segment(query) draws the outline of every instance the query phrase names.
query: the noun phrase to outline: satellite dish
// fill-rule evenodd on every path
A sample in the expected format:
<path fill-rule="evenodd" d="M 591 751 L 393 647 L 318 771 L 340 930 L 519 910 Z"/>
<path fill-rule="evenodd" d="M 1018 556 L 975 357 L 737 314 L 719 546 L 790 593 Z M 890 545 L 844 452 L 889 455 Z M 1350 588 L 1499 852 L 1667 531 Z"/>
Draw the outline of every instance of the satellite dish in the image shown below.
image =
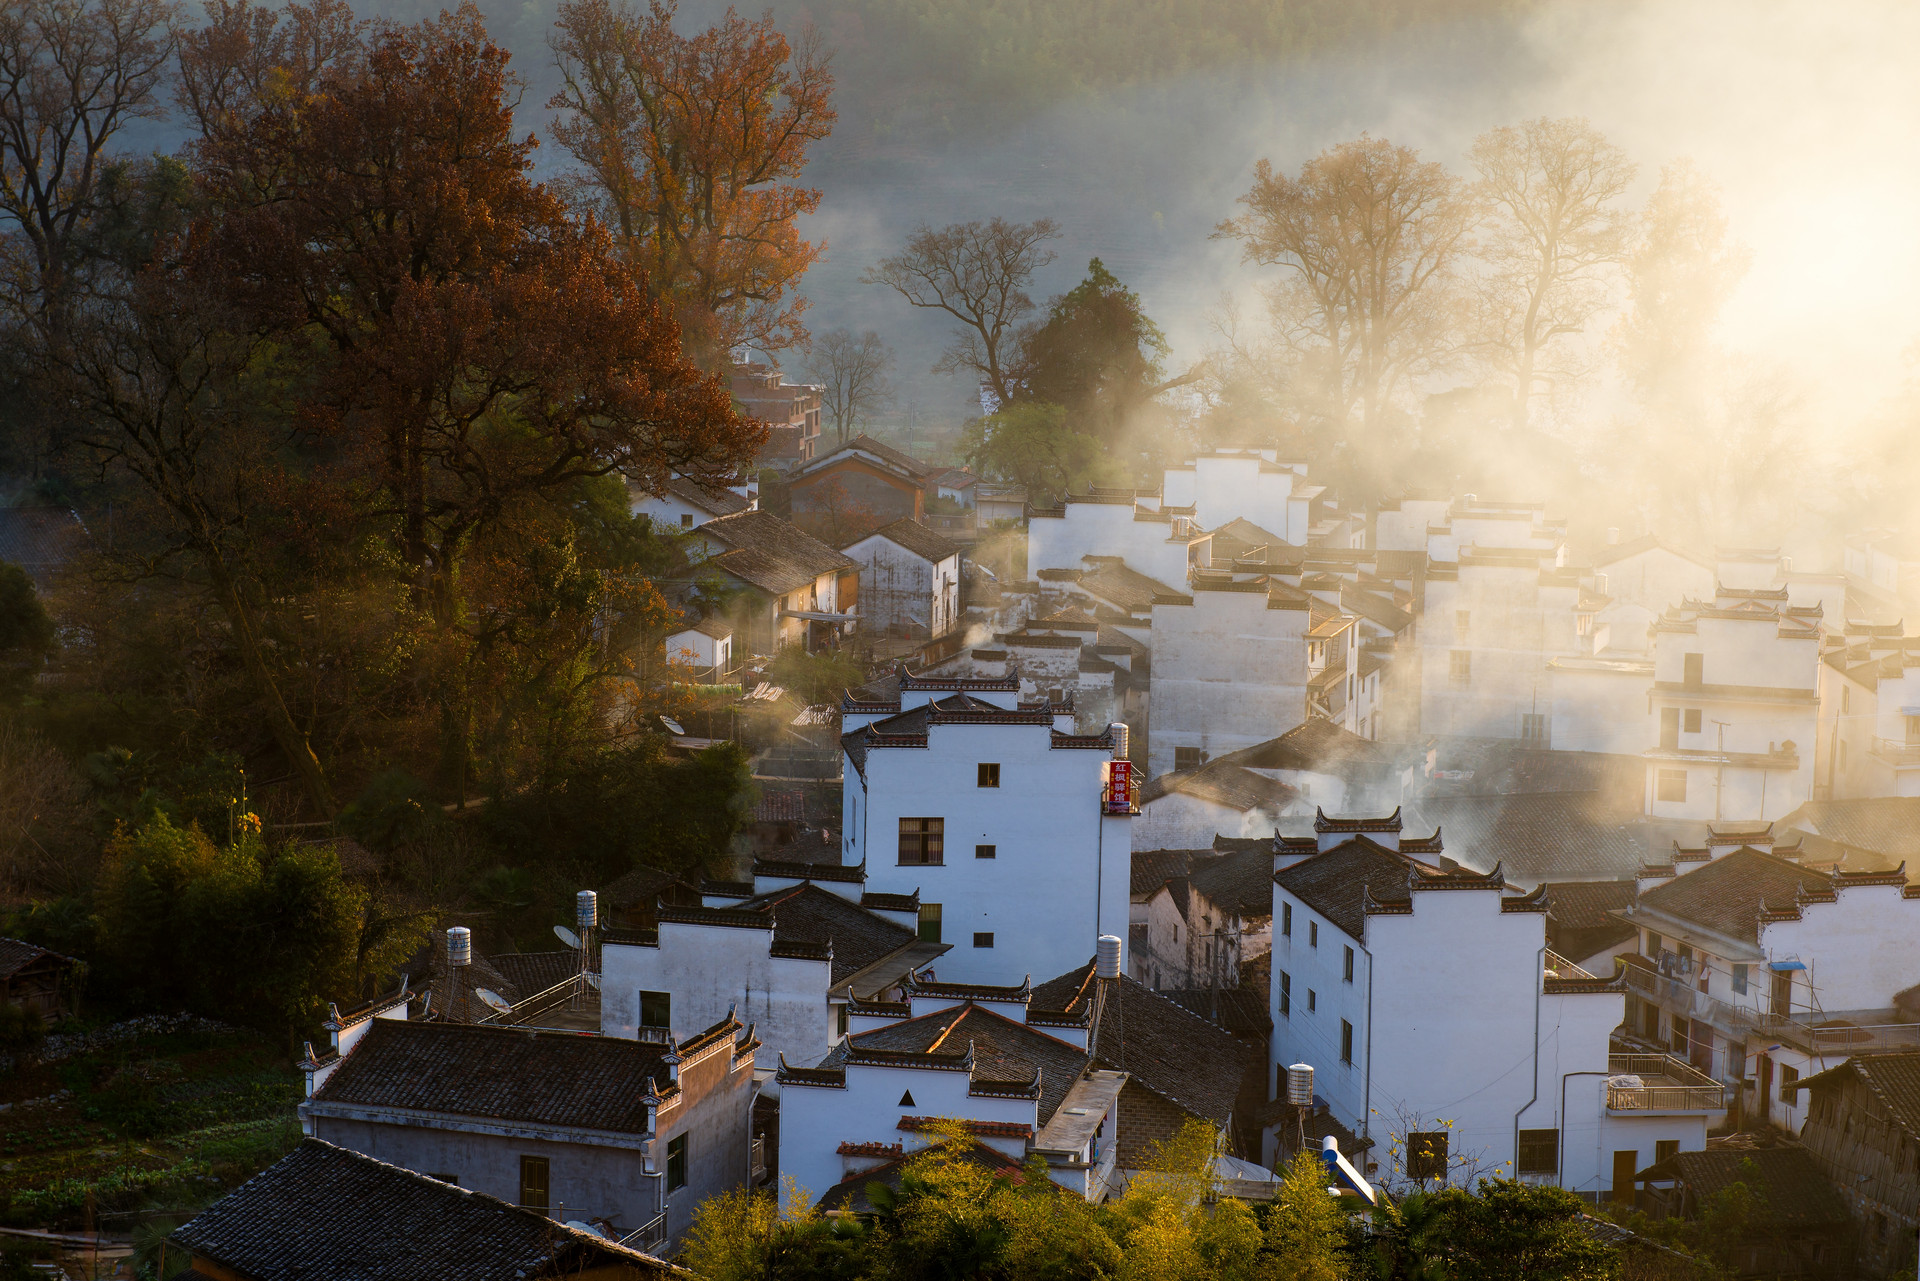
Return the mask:
<path fill-rule="evenodd" d="M 510 1004 L 497 994 L 487 989 L 476 989 L 476 995 L 486 1004 L 498 1013 L 508 1013 L 511 1009 Z"/>
<path fill-rule="evenodd" d="M 565 944 L 570 948 L 578 949 L 581 945 L 580 940 L 574 932 L 563 925 L 556 924 L 553 928 L 554 934 Z"/>
<path fill-rule="evenodd" d="M 596 991 L 601 991 L 601 982 L 600 975 L 592 972 L 586 972 L 585 977 L 587 982 L 592 989 Z"/>
<path fill-rule="evenodd" d="M 672 733 L 678 736 L 686 736 L 686 731 L 676 719 L 661 714 L 658 719 Z"/>

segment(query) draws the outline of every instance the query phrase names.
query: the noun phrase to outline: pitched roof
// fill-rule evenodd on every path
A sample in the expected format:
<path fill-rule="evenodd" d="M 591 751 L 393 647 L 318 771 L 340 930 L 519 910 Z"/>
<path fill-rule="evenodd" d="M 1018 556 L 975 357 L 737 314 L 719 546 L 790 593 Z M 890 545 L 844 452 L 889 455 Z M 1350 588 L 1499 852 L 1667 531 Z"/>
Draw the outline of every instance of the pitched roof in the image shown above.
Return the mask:
<path fill-rule="evenodd" d="M 1658 549 L 1691 562 L 1710 571 L 1717 569 L 1715 563 L 1706 557 L 1680 548 L 1666 542 L 1655 535 L 1648 534 L 1620 543 L 1606 546 L 1594 556 L 1592 562 L 1597 569 L 1645 552 Z"/>
<path fill-rule="evenodd" d="M 1920 797 L 1884 797 L 1860 799 L 1807 802 L 1783 820 L 1783 826 L 1800 828 L 1848 846 L 1898 858 L 1920 858 Z"/>
<path fill-rule="evenodd" d="M 731 624 L 716 616 L 685 619 L 676 631 L 693 631 L 717 639 L 725 639 L 731 637 L 733 630 Z"/>
<path fill-rule="evenodd" d="M 1281 870 L 1273 879 L 1283 888 L 1355 939 L 1363 936 L 1365 915 L 1362 898 L 1369 894 L 1375 901 L 1407 901 L 1411 860 L 1362 836 L 1357 836 Z"/>
<path fill-rule="evenodd" d="M 1417 814 L 1420 824 L 1441 829 L 1454 856 L 1486 871 L 1499 862 L 1516 881 L 1532 882 L 1577 876 L 1617 879 L 1631 876 L 1646 859 L 1629 826 L 1639 816 L 1625 815 L 1597 792 L 1547 792 L 1487 796 L 1428 797 L 1418 802 Z"/>
<path fill-rule="evenodd" d="M 923 559 L 934 563 L 961 554 L 962 548 L 925 525 L 910 518 L 903 518 L 883 527 L 847 540 L 840 545 L 843 550 L 871 537 L 883 537 Z"/>
<path fill-rule="evenodd" d="M 1149 895 L 1171 879 L 1185 877 L 1192 871 L 1195 856 L 1211 851 L 1170 850 L 1134 851 L 1131 858 L 1130 895 Z"/>
<path fill-rule="evenodd" d="M 834 1067 L 845 1059 L 848 1048 L 923 1053 L 962 1053 L 972 1044 L 975 1077 L 997 1081 L 1024 1082 L 1040 1076 L 1039 1125 L 1046 1125 L 1088 1065 L 1090 1056 L 1078 1047 L 969 1002 L 845 1038 L 820 1066 Z"/>
<path fill-rule="evenodd" d="M 1104 999 L 1091 962 L 1032 988 L 1030 1009 L 1078 1012 L 1090 1004 L 1095 1008 L 1092 1044 L 1096 1066 L 1129 1073 L 1133 1081 L 1193 1115 L 1224 1125 L 1231 1119 L 1238 1094 L 1249 1070 L 1265 1071 L 1265 1049 L 1248 1047 L 1233 1034 L 1127 976 L 1114 980 Z"/>
<path fill-rule="evenodd" d="M 1833 1084 L 1845 1076 L 1856 1076 L 1885 1105 L 1897 1123 L 1912 1137 L 1920 1140 L 1920 1051 L 1855 1056 L 1837 1067 L 1802 1079 L 1798 1084 L 1801 1089 Z"/>
<path fill-rule="evenodd" d="M 1168 773 L 1150 781 L 1141 791 L 1140 803 L 1144 805 L 1172 793 L 1221 805 L 1242 813 L 1259 808 L 1284 809 L 1299 797 L 1298 790 L 1287 784 L 1232 763 L 1224 758 L 1188 771 Z"/>
<path fill-rule="evenodd" d="M 1611 914 L 1630 905 L 1634 900 L 1635 882 L 1631 880 L 1608 881 L 1551 883 L 1545 885 L 1550 923 L 1562 929 L 1574 931 L 1621 926 L 1630 934 L 1634 929 Z"/>
<path fill-rule="evenodd" d="M 1162 995 L 1194 1014 L 1222 1028 L 1237 1037 L 1265 1037 L 1272 1029 L 1267 993 L 1243 987 L 1209 989 L 1203 988 L 1164 990 Z"/>
<path fill-rule="evenodd" d="M 512 984 L 515 994 L 522 1000 L 547 990 L 573 977 L 580 969 L 579 953 L 570 949 L 540 952 L 496 954 L 488 958 L 492 966 Z"/>
<path fill-rule="evenodd" d="M 1096 565 L 1080 573 L 1078 580 L 1080 587 L 1089 594 L 1133 614 L 1145 613 L 1159 597 L 1180 594 L 1177 590 L 1128 566 L 1118 557 L 1101 557 Z"/>
<path fill-rule="evenodd" d="M 756 896 L 737 905 L 740 909 L 771 913 L 775 923 L 773 938 L 774 944 L 808 944 L 832 947 L 831 981 L 836 984 L 918 940 L 917 932 L 889 920 L 815 884 L 805 883 Z"/>
<path fill-rule="evenodd" d="M 1745 846 L 1700 867 L 1639 893 L 1638 904 L 1731 938 L 1757 944 L 1759 916 L 1764 909 L 1792 909 L 1801 890 L 1824 891 L 1832 884 L 1828 876 Z"/>
<path fill-rule="evenodd" d="M 1719 1147 L 1701 1151 L 1681 1152 L 1638 1173 L 1635 1178 L 1679 1178 L 1698 1198 L 1703 1200 L 1739 1182 L 1765 1198 L 1767 1219 L 1779 1226 L 1800 1228 L 1844 1224 L 1851 1219 L 1846 1205 L 1806 1148 L 1795 1145 L 1766 1148 Z"/>
<path fill-rule="evenodd" d="M 746 510 L 750 505 L 748 500 L 725 488 L 711 489 L 684 477 L 674 476 L 664 484 L 662 491 L 713 515 L 728 515 Z"/>
<path fill-rule="evenodd" d="M 599 904 L 604 908 L 626 908 L 642 902 L 652 903 L 669 886 L 689 884 L 681 874 L 641 864 L 599 890 Z"/>
<path fill-rule="evenodd" d="M 923 480 L 948 470 L 944 465 L 928 463 L 863 433 L 855 437 L 826 454 L 817 456 L 795 475 L 803 475 L 820 470 L 842 455 L 852 452 L 865 452 L 917 480 Z"/>
<path fill-rule="evenodd" d="M 512 1281 L 536 1275 L 568 1275 L 590 1268 L 631 1268 L 643 1275 L 669 1275 L 663 1262 L 528 1210 L 314 1139 L 306 1139 L 292 1153 L 246 1182 L 171 1234 L 176 1243 L 241 1275 L 261 1281 L 308 1281 L 315 1278 L 351 1278 L 355 1281 Z"/>
<path fill-rule="evenodd" d="M 1311 718 L 1276 738 L 1224 755 L 1217 760 L 1251 769 L 1298 770 L 1350 777 L 1363 775 L 1372 779 L 1403 769 L 1402 750 L 1359 736 L 1327 719 Z"/>
<path fill-rule="evenodd" d="M 377 1019 L 314 1096 L 314 1102 L 398 1108 L 443 1114 L 635 1134 L 646 1133 L 645 1081 L 651 1076 L 658 1091 L 670 1089 L 663 1045 L 608 1037 L 593 1037 L 503 1027 Z"/>
<path fill-rule="evenodd" d="M 1246 918 L 1270 916 L 1274 856 L 1271 840 L 1259 842 L 1251 848 L 1234 850 L 1196 864 L 1191 876 L 1192 885 L 1210 900 Z"/>
<path fill-rule="evenodd" d="M 91 537 L 76 513 L 69 509 L 50 507 L 0 506 L 0 562 L 17 564 L 39 583 L 46 583 L 51 574 L 87 548 Z"/>
<path fill-rule="evenodd" d="M 811 583 L 824 574 L 856 569 L 858 563 L 769 512 L 755 510 L 719 517 L 700 526 L 698 532 L 726 543 L 730 549 L 705 562 L 771 594 L 780 595 Z"/>
<path fill-rule="evenodd" d="M 11 938 L 0 938 L 0 978 L 9 977 L 44 959 L 51 959 L 63 965 L 70 965 L 75 963 L 72 959 L 34 944 Z"/>

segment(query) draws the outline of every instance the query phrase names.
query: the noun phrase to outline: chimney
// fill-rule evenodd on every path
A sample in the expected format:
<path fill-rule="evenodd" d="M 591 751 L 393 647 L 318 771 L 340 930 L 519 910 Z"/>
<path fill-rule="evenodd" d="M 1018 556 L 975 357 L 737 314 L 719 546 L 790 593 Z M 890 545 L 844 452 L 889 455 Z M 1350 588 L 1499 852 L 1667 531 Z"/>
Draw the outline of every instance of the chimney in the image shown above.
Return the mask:
<path fill-rule="evenodd" d="M 1117 935 L 1100 935 L 1097 943 L 1096 976 L 1103 980 L 1117 980 L 1121 972 L 1123 943 Z"/>

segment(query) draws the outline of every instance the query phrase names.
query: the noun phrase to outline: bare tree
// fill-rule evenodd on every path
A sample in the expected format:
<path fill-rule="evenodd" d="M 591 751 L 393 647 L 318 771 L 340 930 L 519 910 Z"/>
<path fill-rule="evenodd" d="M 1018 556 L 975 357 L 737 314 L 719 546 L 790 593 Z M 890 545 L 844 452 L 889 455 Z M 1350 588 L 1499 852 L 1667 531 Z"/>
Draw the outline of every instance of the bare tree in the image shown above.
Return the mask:
<path fill-rule="evenodd" d="M 1288 275 L 1270 294 L 1278 336 L 1316 413 L 1340 433 L 1356 421 L 1369 432 L 1381 425 L 1395 391 L 1453 349 L 1447 294 L 1474 218 L 1462 184 L 1437 163 L 1423 162 L 1414 150 L 1364 136 L 1325 151 L 1304 165 L 1297 178 L 1275 173 L 1267 160 L 1258 162 L 1254 186 L 1240 200 L 1248 212 L 1218 225 L 1215 235 L 1241 240 L 1247 261 L 1286 268 Z"/>
<path fill-rule="evenodd" d="M 1061 235 L 1057 224 L 1045 217 L 1030 223 L 1012 223 L 998 217 L 986 222 L 956 223 L 937 230 L 925 225 L 910 236 L 902 253 L 886 258 L 863 274 L 862 282 L 890 286 L 916 307 L 946 311 L 963 327 L 933 368 L 936 373 L 968 372 L 983 380 L 1002 407 L 1011 401 L 1009 378 L 1020 323 L 1035 307 L 1027 291 L 1035 274 L 1054 260 L 1055 254 L 1044 246 Z"/>
<path fill-rule="evenodd" d="M 810 376 L 823 387 L 823 407 L 835 430 L 837 440 L 844 443 L 861 422 L 892 401 L 893 391 L 888 375 L 894 354 L 876 331 L 869 330 L 857 337 L 848 329 L 840 328 L 821 335 L 810 345 L 807 368 Z"/>
<path fill-rule="evenodd" d="M 1635 176 L 1635 166 L 1583 118 L 1539 119 L 1490 131 L 1475 142 L 1470 155 L 1479 176 L 1476 192 L 1487 211 L 1480 255 L 1486 268 L 1481 291 L 1483 342 L 1491 363 L 1513 380 L 1513 426 L 1525 428 L 1533 395 L 1583 373 L 1563 340 L 1579 334 L 1610 299 L 1613 274 L 1626 249 L 1631 216 L 1615 204 Z"/>
<path fill-rule="evenodd" d="M 11 304 L 27 315 L 41 318 L 57 329 L 72 270 L 74 242 L 98 208 L 110 143 L 134 120 L 165 114 L 158 94 L 173 51 L 172 27 L 179 10 L 168 0 L 9 0 L 0 6 L 0 215 L 17 226 L 17 236 L 0 239 L 0 287 L 9 290 Z"/>

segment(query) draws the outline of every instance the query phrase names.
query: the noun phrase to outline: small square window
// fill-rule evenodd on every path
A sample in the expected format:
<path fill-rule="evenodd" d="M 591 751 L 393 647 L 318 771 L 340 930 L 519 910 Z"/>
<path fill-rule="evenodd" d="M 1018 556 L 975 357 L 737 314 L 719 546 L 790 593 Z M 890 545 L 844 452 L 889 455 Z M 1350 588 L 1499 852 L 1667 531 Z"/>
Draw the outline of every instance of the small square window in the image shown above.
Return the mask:
<path fill-rule="evenodd" d="M 937 903 L 921 903 L 918 921 L 920 941 L 930 943 L 942 943 L 942 905 Z"/>
<path fill-rule="evenodd" d="M 682 513 L 679 518 L 679 523 L 682 528 L 689 528 L 693 527 L 694 521 L 694 516 L 690 513 Z"/>
<path fill-rule="evenodd" d="M 1196 747 L 1176 747 L 1174 753 L 1174 772 L 1181 772 L 1197 769 L 1204 761 L 1203 755 L 1200 749 Z"/>
<path fill-rule="evenodd" d="M 543 1157 L 521 1156 L 520 1161 L 520 1198 L 519 1203 L 522 1207 L 544 1211 L 550 1207 L 549 1188 L 549 1160 Z"/>
<path fill-rule="evenodd" d="M 1520 1174 L 1554 1175 L 1558 1173 L 1558 1143 L 1559 1133 L 1557 1129 L 1521 1129 L 1519 1133 L 1519 1141 L 1517 1166 Z"/>
<path fill-rule="evenodd" d="M 1000 784 L 1000 765 L 996 763 L 979 763 L 977 769 L 977 785 L 982 788 L 998 788 Z"/>
<path fill-rule="evenodd" d="M 1701 732 L 1702 724 L 1702 714 L 1701 709 L 1695 708 L 1684 709 L 1684 720 L 1683 731 L 1690 734 L 1696 734 Z"/>
<path fill-rule="evenodd" d="M 944 865 L 944 817 L 904 817 L 899 819 L 898 842 L 899 863 L 903 865 Z"/>
<path fill-rule="evenodd" d="M 995 859 L 997 855 L 996 844 L 976 844 L 975 849 L 975 859 Z"/>
<path fill-rule="evenodd" d="M 994 947 L 994 932 L 974 932 L 973 937 L 973 946 L 978 949 L 990 949 Z"/>
<path fill-rule="evenodd" d="M 682 1134 L 669 1140 L 667 1150 L 666 1191 L 670 1194 L 688 1184 L 688 1169 L 687 1136 Z"/>

